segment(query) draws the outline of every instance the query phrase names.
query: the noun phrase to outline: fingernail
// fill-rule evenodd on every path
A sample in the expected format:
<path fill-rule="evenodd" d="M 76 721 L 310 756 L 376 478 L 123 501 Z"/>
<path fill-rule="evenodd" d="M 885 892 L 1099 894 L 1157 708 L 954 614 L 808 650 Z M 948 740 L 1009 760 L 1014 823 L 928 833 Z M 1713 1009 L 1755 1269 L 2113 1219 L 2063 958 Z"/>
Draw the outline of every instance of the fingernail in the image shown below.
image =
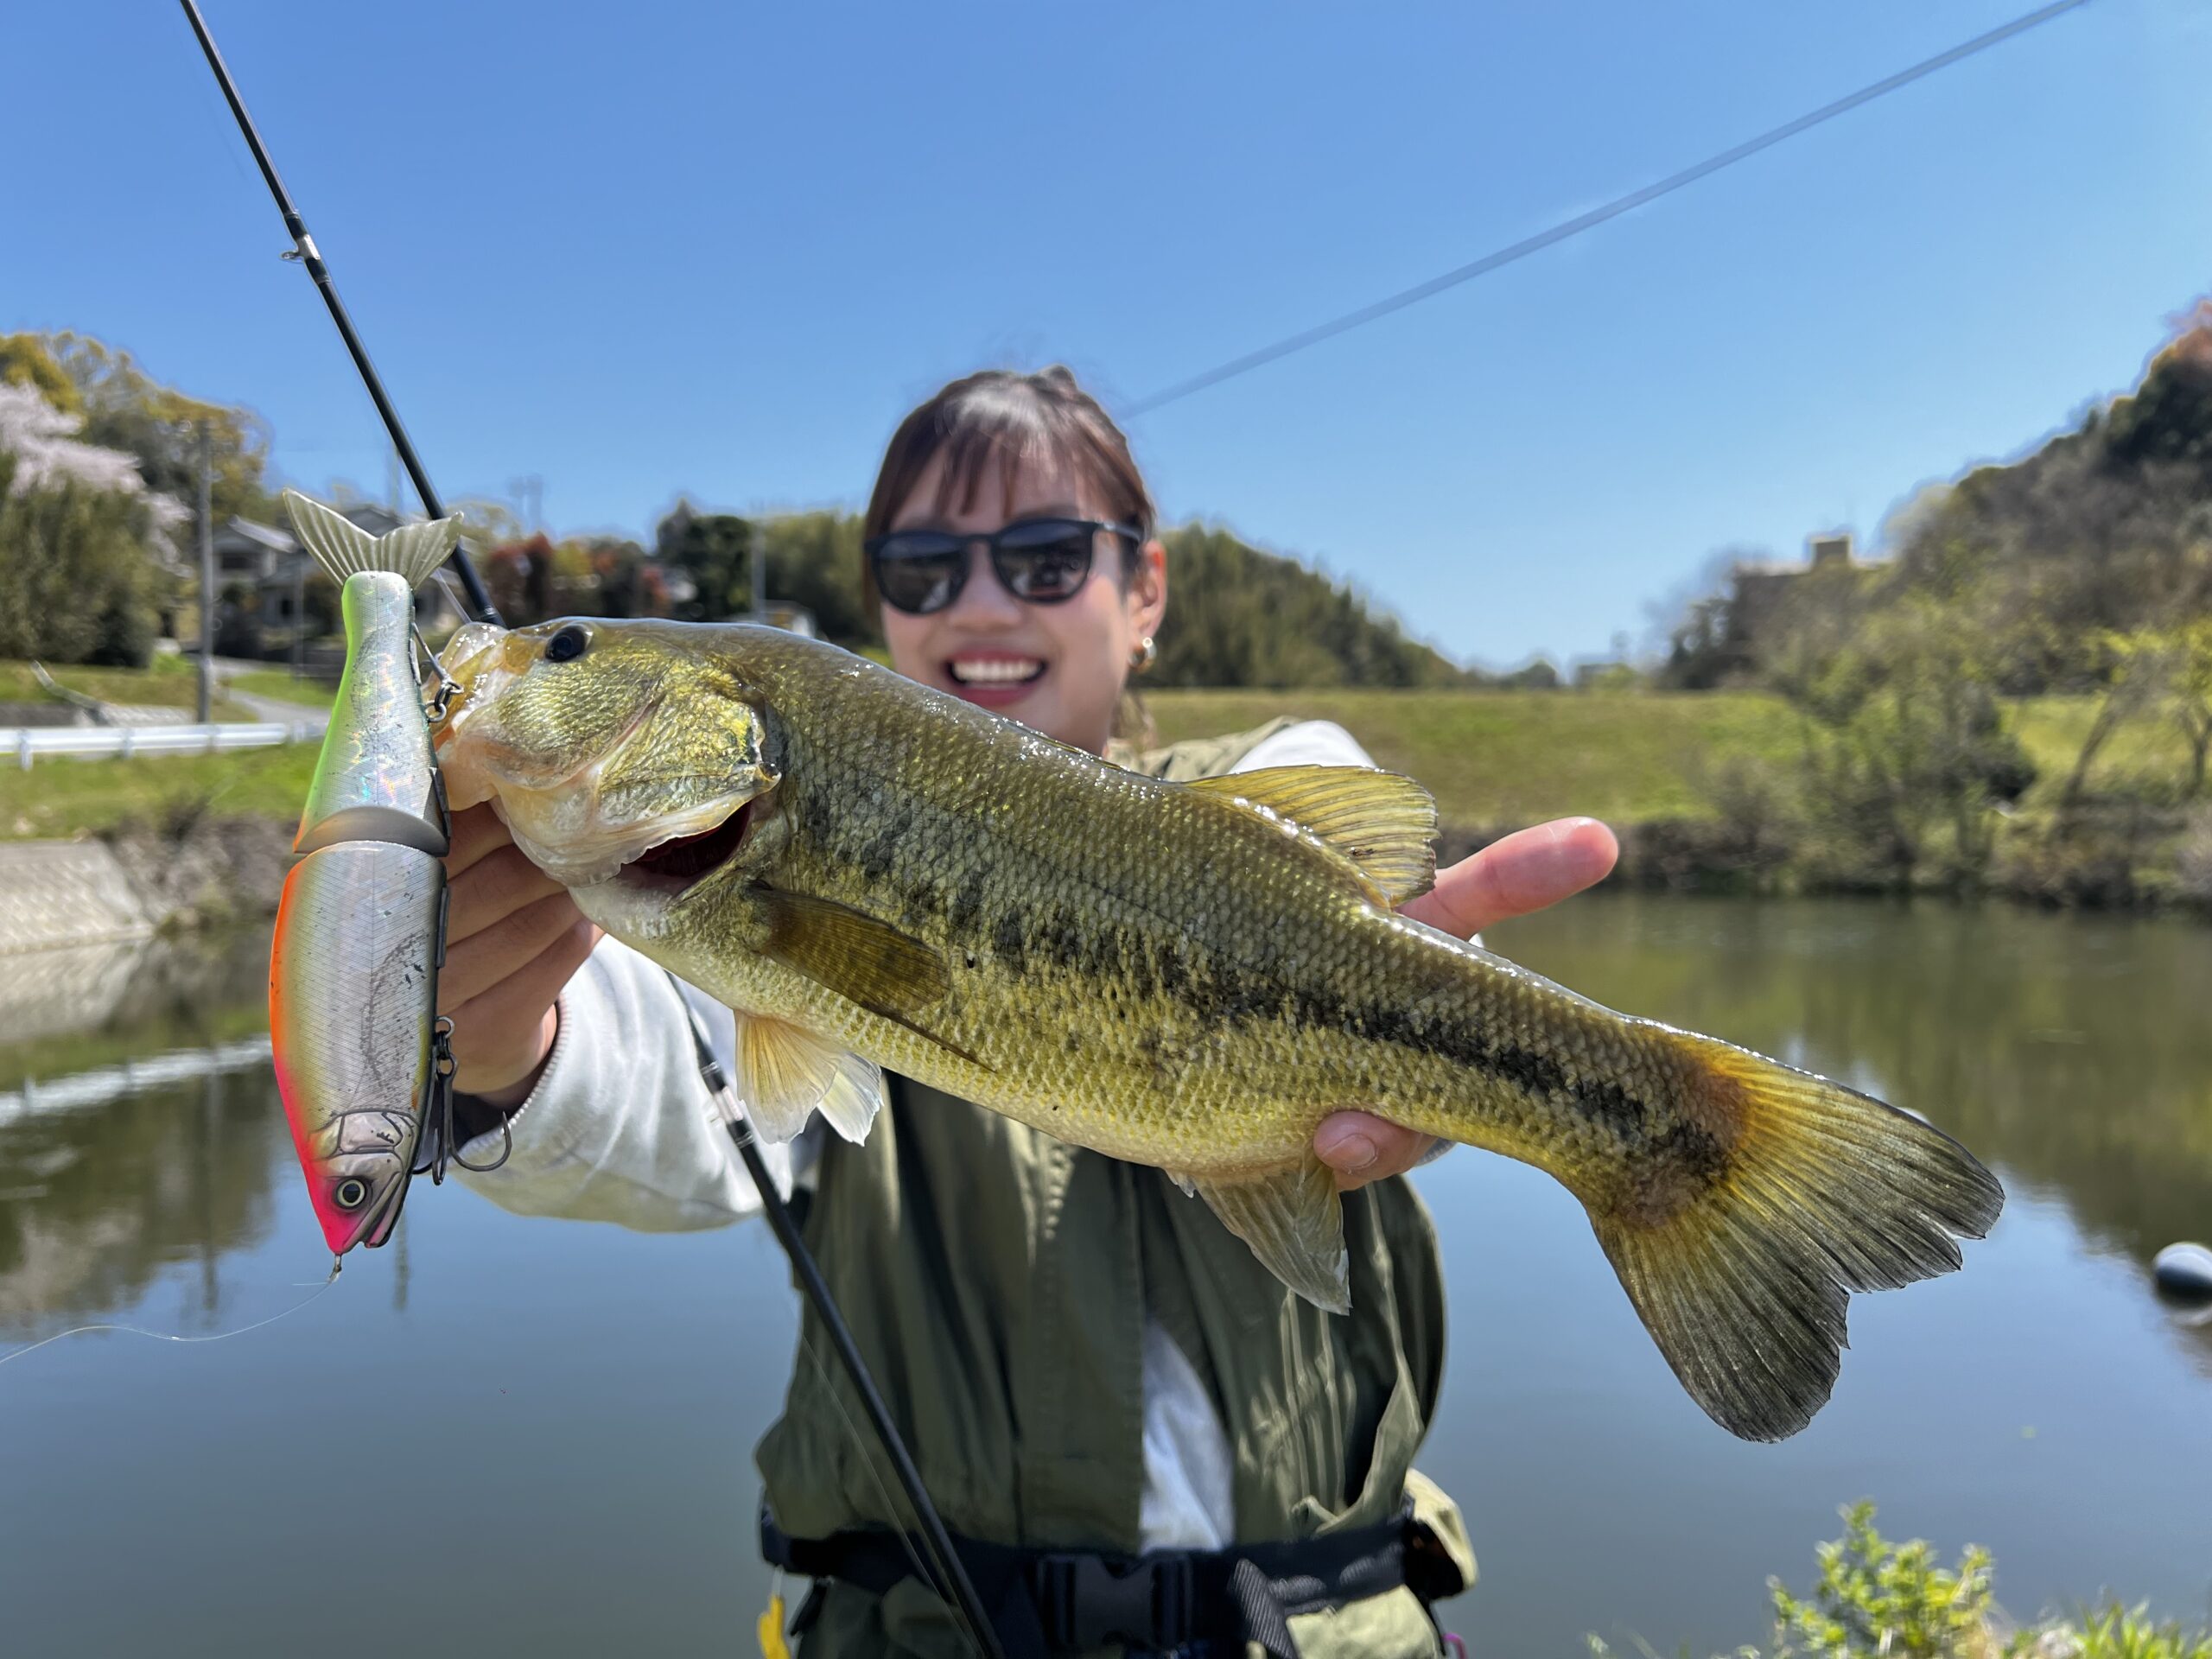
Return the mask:
<path fill-rule="evenodd" d="M 1378 1155 L 1375 1143 L 1364 1135 L 1354 1134 L 1335 1142 L 1325 1155 L 1326 1160 L 1332 1167 L 1349 1173 L 1363 1171 L 1374 1164 Z"/>

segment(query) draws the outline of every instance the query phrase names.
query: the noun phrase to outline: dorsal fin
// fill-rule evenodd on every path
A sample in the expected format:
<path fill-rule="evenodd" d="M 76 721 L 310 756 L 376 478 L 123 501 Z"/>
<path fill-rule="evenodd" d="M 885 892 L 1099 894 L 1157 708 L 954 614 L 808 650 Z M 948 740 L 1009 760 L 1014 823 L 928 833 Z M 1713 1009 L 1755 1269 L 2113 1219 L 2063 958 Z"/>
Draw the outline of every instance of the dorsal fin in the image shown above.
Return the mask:
<path fill-rule="evenodd" d="M 1433 881 L 1436 813 L 1433 799 L 1423 786 L 1402 775 L 1356 766 L 1299 766 L 1261 769 L 1196 781 L 1187 786 L 1268 809 L 1304 828 L 1356 867 L 1389 906 L 1397 906 L 1428 889 Z"/>

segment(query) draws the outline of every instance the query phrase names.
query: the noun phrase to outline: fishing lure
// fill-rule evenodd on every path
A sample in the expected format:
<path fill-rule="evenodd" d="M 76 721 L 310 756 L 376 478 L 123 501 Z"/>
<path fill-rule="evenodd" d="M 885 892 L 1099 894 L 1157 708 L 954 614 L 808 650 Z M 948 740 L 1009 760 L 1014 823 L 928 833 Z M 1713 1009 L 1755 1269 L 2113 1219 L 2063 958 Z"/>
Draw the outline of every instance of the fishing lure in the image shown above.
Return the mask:
<path fill-rule="evenodd" d="M 427 709 L 416 667 L 414 592 L 454 550 L 461 520 L 449 517 L 373 537 L 309 498 L 287 490 L 284 501 L 300 541 L 339 582 L 348 647 L 344 673 L 293 849 L 304 856 L 285 881 L 272 944 L 270 1010 L 275 1071 L 312 1203 L 334 1255 L 390 1237 L 411 1176 L 427 1170 L 440 1179 L 451 1153 L 449 1023 L 436 1014 L 436 982 L 443 951 L 448 818 L 429 729 L 448 683 Z"/>

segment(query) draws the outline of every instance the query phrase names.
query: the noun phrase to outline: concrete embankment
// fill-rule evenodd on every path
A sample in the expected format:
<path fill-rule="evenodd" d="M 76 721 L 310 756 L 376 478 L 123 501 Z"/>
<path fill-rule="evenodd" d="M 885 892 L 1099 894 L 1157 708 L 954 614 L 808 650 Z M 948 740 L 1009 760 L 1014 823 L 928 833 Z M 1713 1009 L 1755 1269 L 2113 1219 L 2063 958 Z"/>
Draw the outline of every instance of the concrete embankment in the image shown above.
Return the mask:
<path fill-rule="evenodd" d="M 289 827 L 263 819 L 201 820 L 175 835 L 136 832 L 66 841 L 0 842 L 0 957 L 71 945 L 145 938 L 163 929 L 255 917 L 272 912 L 280 892 L 289 851 Z"/>

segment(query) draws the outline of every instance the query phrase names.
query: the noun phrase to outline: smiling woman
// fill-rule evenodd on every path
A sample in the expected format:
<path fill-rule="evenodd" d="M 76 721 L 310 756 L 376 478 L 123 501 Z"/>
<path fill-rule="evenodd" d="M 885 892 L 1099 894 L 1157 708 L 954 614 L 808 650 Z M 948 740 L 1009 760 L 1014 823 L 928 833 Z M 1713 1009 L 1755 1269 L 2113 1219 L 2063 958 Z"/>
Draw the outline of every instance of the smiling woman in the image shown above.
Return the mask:
<path fill-rule="evenodd" d="M 969 376 L 913 411 L 893 436 L 868 512 L 870 571 L 893 667 L 908 679 L 1020 724 L 940 713 L 911 730 L 859 717 L 920 694 L 827 648 L 759 630 L 575 624 L 456 639 L 447 666 L 472 687 L 445 748 L 458 801 L 496 785 L 505 826 L 479 805 L 457 816 L 448 1006 L 479 1132 L 512 1125 L 508 1166 L 473 1183 L 513 1211 L 594 1217 L 650 1229 L 720 1224 L 757 1210 L 693 1066 L 684 1008 L 643 957 L 582 923 L 582 909 L 748 1008 L 743 1020 L 686 987 L 764 1134 L 797 1131 L 817 1096 L 835 1133 L 810 1125 L 790 1149 L 809 1240 L 918 1465 L 952 1530 L 1003 1553 L 1094 1552 L 1093 1570 L 1147 1553 L 1146 1579 L 1173 1569 L 1196 1592 L 1097 1599 L 1101 1573 L 1020 1577 L 1032 1618 L 1084 1645 L 1240 1654 L 1246 1638 L 1309 1655 L 1439 1653 L 1427 1605 L 1472 1573 L 1456 1510 L 1409 1467 L 1440 1384 L 1442 1306 L 1433 1230 L 1401 1174 L 1431 1147 L 1425 1135 L 1355 1109 L 1306 1121 L 1281 1151 L 1309 1172 L 1302 1199 L 1343 1223 L 1344 1240 L 1301 1298 L 1255 1260 L 1315 1255 L 1249 1218 L 1234 1232 L 1157 1168 L 1101 1154 L 908 1077 L 844 1065 L 728 974 L 835 982 L 891 1044 L 927 1039 L 937 975 L 997 972 L 1018 988 L 1005 1023 L 952 1033 L 950 1071 L 982 1084 L 985 1052 L 1048 1037 L 1069 1114 L 1090 1096 L 1085 1077 L 1142 1034 L 1133 1014 L 1097 1030 L 1052 991 L 1082 940 L 983 866 L 958 880 L 960 849 L 1086 753 L 1172 783 L 1265 769 L 1371 765 L 1341 728 L 1288 722 L 1142 755 L 1113 741 L 1116 709 L 1166 606 L 1167 565 L 1127 441 L 1065 370 Z M 772 1516 L 769 1557 L 818 1580 L 798 1623 L 810 1656 L 969 1651 L 893 1540 L 901 1522 L 827 1371 L 802 1364 L 760 1456 Z M 1582 820 L 1525 833 L 1439 874 L 1403 911 L 1459 937 L 1598 880 L 1614 855 L 1603 827 Z M 829 846 L 856 886 L 823 904 L 790 887 L 791 860 Z M 880 786 L 839 796 L 822 784 L 832 743 L 858 744 Z M 1064 825 L 1080 863 L 1087 835 L 1111 834 L 1115 868 L 1144 876 L 1143 836 L 1125 826 Z M 977 749 L 916 753 L 913 739 L 940 726 Z M 926 889 L 941 900 L 926 918 L 900 913 Z M 946 947 L 918 950 L 900 922 Z"/>
<path fill-rule="evenodd" d="M 1122 434 L 1064 367 L 1027 376 L 988 370 L 955 382 L 908 415 L 892 439 L 863 522 L 869 573 L 894 665 L 911 677 L 1021 721 L 1076 747 L 1100 753 L 1112 735 L 1127 670 L 1147 658 L 1167 601 L 1165 553 L 1152 537 L 1155 511 Z M 993 580 L 969 580 L 987 563 Z"/>

